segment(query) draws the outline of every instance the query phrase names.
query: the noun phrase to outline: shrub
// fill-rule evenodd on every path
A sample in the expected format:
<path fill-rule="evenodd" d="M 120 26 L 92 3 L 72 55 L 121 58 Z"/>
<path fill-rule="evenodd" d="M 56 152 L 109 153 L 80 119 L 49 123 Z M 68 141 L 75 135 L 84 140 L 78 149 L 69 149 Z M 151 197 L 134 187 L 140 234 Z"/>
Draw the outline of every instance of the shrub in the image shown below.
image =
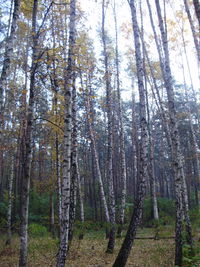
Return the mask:
<path fill-rule="evenodd" d="M 33 237 L 43 237 L 48 235 L 48 232 L 46 227 L 42 225 L 34 223 L 33 223 L 31 224 L 30 224 L 28 228 L 30 236 Z"/>
<path fill-rule="evenodd" d="M 185 244 L 183 247 L 183 263 L 185 267 L 195 267 L 199 266 L 200 262 L 200 256 L 196 254 L 199 253 L 199 248 L 195 248 L 194 250 L 196 251 L 192 252 L 191 253 L 191 249 L 189 245 Z"/>

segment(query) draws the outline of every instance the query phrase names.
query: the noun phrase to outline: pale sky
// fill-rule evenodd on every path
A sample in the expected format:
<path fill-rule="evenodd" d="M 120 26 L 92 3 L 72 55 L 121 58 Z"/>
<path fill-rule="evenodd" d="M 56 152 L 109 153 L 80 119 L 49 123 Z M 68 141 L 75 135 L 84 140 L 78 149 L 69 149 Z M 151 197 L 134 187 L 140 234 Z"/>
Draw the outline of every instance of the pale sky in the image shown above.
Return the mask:
<path fill-rule="evenodd" d="M 82 8 L 87 14 L 89 29 L 90 27 L 89 33 L 91 37 L 95 40 L 94 44 L 96 48 L 97 58 L 100 57 L 98 53 L 101 48 L 99 37 L 97 31 L 101 26 L 101 0 L 79 0 Z M 116 8 L 118 21 L 119 35 L 119 49 L 123 59 L 125 58 L 124 54 L 127 50 L 128 46 L 134 47 L 133 38 L 131 33 L 128 40 L 124 38 L 124 34 L 121 30 L 121 25 L 124 23 L 131 23 L 131 18 L 130 9 L 128 4 L 126 0 L 116 0 L 117 5 Z M 199 77 L 194 45 L 190 29 L 188 23 L 188 33 L 186 38 L 190 44 L 188 45 L 187 50 L 192 77 L 195 89 L 199 89 Z M 178 56 L 180 46 L 174 49 L 175 50 L 170 50 L 171 63 L 172 71 L 174 77 L 179 83 L 183 83 L 182 72 L 179 67 L 181 60 L 180 56 Z M 114 30 L 114 20 L 112 10 L 112 8 L 109 8 L 106 13 L 106 27 L 109 33 L 112 36 L 113 40 L 115 35 Z M 173 1 L 172 7 L 167 8 L 167 18 L 175 21 L 175 14 L 174 10 L 182 9 L 177 1 Z M 148 11 L 144 9 L 144 24 L 145 32 L 149 34 L 152 32 L 151 27 L 148 16 Z M 150 57 L 157 57 L 157 54 L 153 40 L 150 44 L 151 48 L 151 53 Z M 128 87 L 130 89 L 131 83 L 127 84 L 127 78 L 124 72 L 123 74 L 122 72 L 123 79 L 127 85 L 123 84 L 124 88 Z M 188 70 L 186 64 L 186 60 L 184 59 L 185 70 L 186 76 L 186 80 L 189 81 Z M 123 73 L 126 66 L 126 59 L 121 62 L 122 71 Z M 173 32 L 174 36 L 177 32 Z M 149 1 L 153 4 L 154 1 Z M 187 83 L 190 85 L 190 82 Z M 126 98 L 126 95 L 123 96 Z"/>

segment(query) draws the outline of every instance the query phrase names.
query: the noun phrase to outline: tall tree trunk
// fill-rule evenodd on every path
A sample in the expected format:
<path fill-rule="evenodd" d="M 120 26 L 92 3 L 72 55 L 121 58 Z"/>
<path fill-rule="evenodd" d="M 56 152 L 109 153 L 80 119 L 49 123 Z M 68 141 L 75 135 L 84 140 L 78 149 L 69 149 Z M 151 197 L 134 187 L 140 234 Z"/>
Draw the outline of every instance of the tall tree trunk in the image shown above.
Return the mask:
<path fill-rule="evenodd" d="M 91 142 L 93 152 L 95 168 L 96 170 L 97 179 L 99 184 L 100 196 L 101 203 L 102 203 L 105 215 L 106 222 L 108 223 L 110 222 L 110 218 L 108 208 L 107 202 L 104 190 L 102 176 L 101 172 L 100 167 L 99 159 L 97 150 L 95 137 L 94 132 L 94 130 L 92 126 L 92 119 L 90 111 L 91 110 L 91 106 L 90 95 L 88 94 L 86 94 L 85 99 L 85 103 L 86 113 L 89 131 L 89 134 Z M 82 76 L 80 75 L 82 87 L 83 87 L 83 85 Z"/>
<path fill-rule="evenodd" d="M 142 216 L 143 204 L 145 196 L 146 190 L 147 171 L 148 159 L 148 135 L 146 115 L 145 90 L 144 83 L 143 78 L 144 80 L 143 62 L 141 52 L 141 47 L 139 37 L 139 29 L 136 12 L 135 0 L 130 0 L 129 3 L 131 9 L 133 30 L 135 46 L 135 50 L 137 73 L 139 94 L 140 100 L 140 119 L 141 139 L 140 156 L 140 160 L 141 164 L 139 172 L 138 193 L 134 208 L 133 214 L 130 222 L 126 236 L 118 255 L 112 267 L 121 267 L 125 266 L 129 255 L 131 250 L 132 245 L 136 235 L 137 228 L 140 222 Z"/>
<path fill-rule="evenodd" d="M 29 103 L 27 111 L 27 125 L 24 140 L 25 138 L 25 149 L 22 168 L 23 168 L 22 180 L 21 197 L 21 213 L 20 236 L 20 250 L 19 267 L 23 267 L 27 266 L 28 239 L 28 215 L 29 199 L 30 177 L 31 168 L 32 136 L 33 115 L 34 113 L 34 100 L 35 78 L 37 66 L 38 54 L 38 36 L 36 32 L 36 25 L 38 5 L 38 0 L 34 0 L 33 4 L 32 15 L 32 36 L 33 40 L 32 61 L 30 78 L 29 99 Z"/>
<path fill-rule="evenodd" d="M 102 3 L 102 36 L 103 50 L 104 62 L 105 74 L 106 94 L 107 116 L 108 138 L 108 179 L 109 201 L 109 209 L 110 219 L 111 229 L 110 229 L 108 245 L 107 250 L 108 253 L 113 253 L 114 248 L 115 244 L 115 197 L 114 193 L 113 174 L 113 134 L 112 129 L 113 131 L 112 122 L 112 100 L 111 79 L 111 74 L 109 70 L 108 53 L 108 52 L 105 29 L 105 0 L 103 0 Z"/>
<path fill-rule="evenodd" d="M 185 217 L 189 218 L 188 211 L 185 210 L 186 206 L 185 199 L 182 199 L 182 189 L 186 190 L 185 185 L 185 180 L 183 166 L 183 161 L 180 148 L 180 144 L 179 135 L 176 116 L 175 103 L 173 84 L 170 65 L 169 53 L 167 35 L 166 29 L 164 27 L 163 19 L 161 14 L 161 10 L 159 0 L 155 0 L 156 7 L 159 23 L 159 25 L 164 53 L 165 60 L 164 71 L 163 70 L 164 76 L 164 80 L 165 86 L 167 93 L 168 103 L 170 122 L 169 121 L 171 137 L 172 145 L 171 150 L 172 148 L 172 163 L 174 171 L 175 179 L 175 184 L 176 206 L 176 235 L 175 240 L 176 244 L 175 253 L 175 265 L 180 266 L 182 265 L 182 227 L 183 211 L 185 211 Z M 189 236 L 191 234 L 191 228 L 189 232 Z M 188 192 L 184 192 L 185 196 Z M 192 241 L 192 237 L 190 236 L 190 240 Z"/>
<path fill-rule="evenodd" d="M 14 3 L 14 7 L 13 12 L 12 14 L 10 13 L 10 16 L 8 28 L 8 33 L 6 38 L 4 55 L 3 56 L 2 69 L 0 75 L 0 130 L 2 131 L 4 128 L 4 94 L 6 83 L 7 77 L 9 76 L 9 72 L 11 63 L 11 59 L 13 55 L 15 34 L 17 29 L 17 23 L 19 15 L 20 7 L 21 0 L 15 0 Z M 3 188 L 4 168 L 3 170 L 4 162 L 3 149 L 1 149 L 0 152 L 0 198 L 1 200 L 3 195 L 2 192 Z M 0 137 L 0 145 L 2 148 L 3 144 L 3 135 L 1 132 Z M 11 13 L 12 11 L 12 2 L 11 5 L 10 11 Z M 10 27 L 10 22 L 11 24 L 11 30 Z M 12 23 L 11 20 L 11 16 L 12 18 Z"/>
<path fill-rule="evenodd" d="M 158 220 L 159 218 L 158 210 L 158 206 L 156 192 L 156 182 L 155 178 L 154 161 L 154 141 L 150 133 L 149 135 L 150 151 L 149 164 L 149 168 L 150 186 L 151 197 L 152 205 L 152 212 L 153 218 L 154 220 Z"/>
<path fill-rule="evenodd" d="M 81 184 L 81 180 L 80 175 L 78 170 L 78 180 L 77 178 L 78 182 L 77 181 L 78 185 L 79 198 L 80 212 L 80 218 L 82 223 L 83 223 L 85 219 L 83 218 L 85 217 L 84 212 L 84 202 L 82 188 Z"/>
<path fill-rule="evenodd" d="M 69 227 L 69 223 L 70 197 L 71 173 L 71 146 L 72 124 L 72 87 L 75 68 L 75 54 L 76 32 L 76 0 L 70 0 L 70 12 L 69 35 L 68 64 L 65 70 L 64 75 L 64 85 L 65 101 L 64 133 L 64 147 L 63 172 L 62 195 L 62 210 L 60 230 L 60 242 L 56 266 L 59 267 L 64 267 L 67 255 Z"/>
<path fill-rule="evenodd" d="M 71 172 L 71 176 L 70 203 L 70 223 L 69 236 L 69 240 L 71 241 L 73 237 L 73 227 L 75 219 L 76 211 L 77 193 L 78 173 L 78 157 L 77 152 L 78 154 L 77 148 L 78 144 L 77 139 L 78 138 L 77 131 L 77 98 L 75 80 L 75 76 L 74 74 L 73 81 L 72 100 L 72 122 L 73 126 L 72 133 L 72 145 L 71 164 L 71 168 L 72 168 Z"/>
<path fill-rule="evenodd" d="M 7 37 L 5 50 L 4 54 L 3 65 L 0 78 L 0 111 L 1 113 L 3 109 L 3 105 L 4 89 L 6 80 L 9 73 L 11 58 L 13 53 L 14 43 L 13 45 L 15 35 L 17 28 L 17 23 L 19 16 L 20 6 L 21 0 L 15 0 L 14 3 L 14 8 L 12 18 L 11 30 Z M 2 119 L 4 118 L 0 118 L 0 122 Z M 1 116 L 3 116 L 2 113 Z"/>
<path fill-rule="evenodd" d="M 182 0 L 184 1 L 185 9 L 187 14 L 191 29 L 193 37 L 196 50 L 198 59 L 198 62 L 200 62 L 200 47 L 199 42 L 197 37 L 197 33 L 195 32 L 195 28 L 193 23 L 191 14 L 188 3 L 188 0 Z M 195 4 L 195 11 L 197 11 L 199 7 L 199 3 L 198 4 L 198 8 Z M 198 20 L 200 19 L 198 16 Z M 199 11 L 198 14 L 199 16 Z M 199 0 L 197 1 L 199 2 Z M 197 10 L 196 8 L 197 7 Z"/>
<path fill-rule="evenodd" d="M 132 134 L 131 138 L 132 144 L 132 170 L 133 188 L 134 198 L 136 198 L 137 187 L 138 183 L 139 163 L 138 161 L 139 157 L 139 149 L 138 134 L 136 122 L 136 118 L 135 103 L 135 94 L 136 93 L 132 92 L 132 108 L 131 106 L 132 114 Z M 134 83 L 133 81 L 132 87 L 134 87 Z"/>
<path fill-rule="evenodd" d="M 119 127 L 120 155 L 120 160 L 121 168 L 120 173 L 121 177 L 120 177 L 122 189 L 121 187 L 121 204 L 119 218 L 119 222 L 121 226 L 124 224 L 125 206 L 126 202 L 127 180 L 126 168 L 125 147 L 124 124 L 123 121 L 122 113 L 122 109 L 120 85 L 119 61 L 118 37 L 117 17 L 116 12 L 116 4 L 114 0 L 114 11 L 115 31 L 115 43 L 116 41 L 115 50 L 115 57 L 116 73 L 117 91 L 118 111 L 119 117 L 119 121 L 120 129 Z M 119 228 L 118 233 L 120 235 L 121 235 L 120 230 Z"/>

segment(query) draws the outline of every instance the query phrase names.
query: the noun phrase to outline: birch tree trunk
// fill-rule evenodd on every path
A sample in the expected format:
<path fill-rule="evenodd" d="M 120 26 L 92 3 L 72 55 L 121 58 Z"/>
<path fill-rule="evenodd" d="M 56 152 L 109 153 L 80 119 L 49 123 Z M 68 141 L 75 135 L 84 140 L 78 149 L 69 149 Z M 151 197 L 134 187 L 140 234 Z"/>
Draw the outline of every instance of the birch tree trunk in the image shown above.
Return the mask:
<path fill-rule="evenodd" d="M 191 29 L 193 37 L 196 50 L 199 63 L 200 61 L 200 47 L 199 42 L 197 37 L 197 33 L 195 32 L 195 28 L 193 23 L 191 14 L 188 3 L 188 0 L 184 0 L 185 9 L 187 14 Z M 198 2 L 198 8 L 196 3 L 195 7 L 195 11 L 198 11 L 199 6 L 199 4 Z M 200 19 L 197 15 L 198 20 Z M 199 16 L 199 11 L 198 14 Z"/>
<path fill-rule="evenodd" d="M 195 12 L 198 20 L 199 26 L 199 30 L 200 28 L 200 4 L 199 0 L 193 0 L 193 4 L 195 9 Z"/>
<path fill-rule="evenodd" d="M 112 99 L 111 78 L 111 74 L 109 70 L 108 61 L 108 55 L 106 38 L 105 27 L 105 0 L 103 0 L 102 3 L 102 36 L 103 52 L 104 62 L 105 74 L 106 94 L 107 116 L 108 138 L 108 180 L 109 202 L 109 209 L 110 221 L 111 227 L 109 235 L 109 240 L 106 253 L 113 253 L 114 248 L 115 244 L 115 197 L 114 193 L 113 174 L 113 137 L 112 116 Z"/>
<path fill-rule="evenodd" d="M 96 142 L 94 133 L 94 129 L 92 127 L 92 118 L 90 112 L 91 109 L 90 104 L 91 106 L 90 98 L 89 94 L 86 94 L 85 99 L 85 103 L 86 113 L 89 131 L 90 138 L 93 152 L 94 156 L 94 163 L 96 168 L 96 172 L 97 178 L 99 184 L 100 196 L 101 202 L 102 202 L 105 215 L 105 219 L 108 224 L 110 222 L 110 218 L 108 208 L 107 202 L 104 190 L 101 172 L 100 167 L 98 154 L 96 146 Z M 82 87 L 83 87 L 83 85 L 82 76 L 80 75 Z"/>
<path fill-rule="evenodd" d="M 124 126 L 122 114 L 121 92 L 120 89 L 120 80 L 119 63 L 119 59 L 118 38 L 118 32 L 117 21 L 116 8 L 116 4 L 114 0 L 114 11 L 115 31 L 115 43 L 116 41 L 115 48 L 115 57 L 116 73 L 117 93 L 118 109 L 119 121 L 120 129 L 119 127 L 120 155 L 120 160 L 121 168 L 120 172 L 121 177 L 120 177 L 122 189 L 121 187 L 121 204 L 119 218 L 119 222 L 121 226 L 125 223 L 124 222 L 125 208 L 126 201 L 126 197 L 127 187 L 126 189 L 127 183 L 126 166 L 125 149 L 125 145 Z M 121 235 L 122 227 L 118 228 L 118 233 L 119 237 Z"/>
<path fill-rule="evenodd" d="M 131 107 L 132 113 L 132 134 L 131 138 L 132 144 L 132 153 L 133 157 L 132 162 L 132 172 L 133 178 L 132 176 L 133 182 L 133 187 L 134 199 L 136 196 L 137 187 L 138 181 L 139 165 L 138 161 L 139 157 L 139 149 L 138 134 L 136 122 L 136 118 L 135 103 L 135 95 L 133 90 L 132 95 L 132 109 Z M 134 87 L 134 81 L 132 84 L 132 87 Z"/>
<path fill-rule="evenodd" d="M 0 109 L 1 113 L 3 109 L 3 105 L 4 89 L 6 80 L 8 76 L 9 70 L 10 69 L 11 57 L 13 56 L 14 40 L 15 35 L 17 28 L 17 23 L 19 16 L 20 6 L 21 0 L 15 0 L 14 3 L 14 8 L 13 12 L 12 19 L 10 34 L 8 34 L 6 42 L 5 50 L 4 54 L 3 65 L 0 78 Z M 0 118 L 0 122 L 1 120 L 3 118 Z"/>
<path fill-rule="evenodd" d="M 71 146 L 72 124 L 72 90 L 73 80 L 75 68 L 75 54 L 76 32 L 76 0 L 70 0 L 70 11 L 69 34 L 68 65 L 65 70 L 64 75 L 64 84 L 65 102 L 64 107 L 65 111 L 64 118 L 64 148 L 63 171 L 62 194 L 62 209 L 60 231 L 60 241 L 59 250 L 57 256 L 57 260 L 56 267 L 64 267 L 67 255 L 69 232 L 69 224 L 70 196 L 71 174 Z"/>
<path fill-rule="evenodd" d="M 78 147 L 77 138 L 77 109 L 76 96 L 75 76 L 74 74 L 73 81 L 72 100 L 72 122 L 73 126 L 72 133 L 72 144 L 71 163 L 71 179 L 70 198 L 70 223 L 69 236 L 69 240 L 71 241 L 73 237 L 73 226 L 75 219 L 77 195 L 78 172 L 78 164 L 77 145 Z"/>
<path fill-rule="evenodd" d="M 32 57 L 32 62 L 30 74 L 29 102 L 27 112 L 27 123 L 25 135 L 25 153 L 23 161 L 23 167 L 22 165 L 23 171 L 22 177 L 21 200 L 21 213 L 20 236 L 20 250 L 19 267 L 23 267 L 27 266 L 28 232 L 28 215 L 29 199 L 30 179 L 31 165 L 32 143 L 32 127 L 33 123 L 34 105 L 35 76 L 36 74 L 38 54 L 38 35 L 36 31 L 37 12 L 38 8 L 38 0 L 34 0 L 33 4 L 32 15 L 32 36 L 33 40 Z"/>
<path fill-rule="evenodd" d="M 183 209 L 187 206 L 186 202 L 184 205 L 185 199 L 182 199 L 182 192 L 183 186 L 186 191 L 185 185 L 185 180 L 183 166 L 183 161 L 180 148 L 180 144 L 179 135 L 176 116 L 175 103 L 173 84 L 170 65 L 169 53 L 167 35 L 162 18 L 159 0 L 155 0 L 156 8 L 158 17 L 161 36 L 165 59 L 164 72 L 163 70 L 164 76 L 164 80 L 165 86 L 167 93 L 168 103 L 170 122 L 169 121 L 171 137 L 172 145 L 172 163 L 174 171 L 175 179 L 175 184 L 176 206 L 176 226 L 175 241 L 176 245 L 175 252 L 175 265 L 180 266 L 182 265 L 182 225 L 183 213 L 185 210 L 185 216 L 189 219 L 188 211 Z M 191 235 L 191 228 L 189 232 L 189 235 Z M 190 236 L 190 240 L 192 241 L 192 237 Z M 186 192 L 183 193 L 185 195 L 188 193 Z"/>
<path fill-rule="evenodd" d="M 153 218 L 154 220 L 158 220 L 159 218 L 158 210 L 158 206 L 156 192 L 156 182 L 155 178 L 154 163 L 154 146 L 153 139 L 150 133 L 149 137 L 150 149 L 149 167 L 150 187 L 151 194 L 152 208 L 152 212 Z"/>
<path fill-rule="evenodd" d="M 125 266 L 132 247 L 132 245 L 136 235 L 137 228 L 140 222 L 142 214 L 143 206 L 146 190 L 147 171 L 148 159 L 148 135 L 146 115 L 145 91 L 144 82 L 143 77 L 144 79 L 143 62 L 141 52 L 141 47 L 139 37 L 139 29 L 138 25 L 136 8 L 135 4 L 135 0 L 130 0 L 129 3 L 131 11 L 132 19 L 133 32 L 134 36 L 135 48 L 136 63 L 137 71 L 138 85 L 140 101 L 140 121 L 141 137 L 140 160 L 140 165 L 138 187 L 138 194 L 136 199 L 133 213 L 128 229 L 126 236 L 118 255 L 112 267 L 121 267 Z"/>

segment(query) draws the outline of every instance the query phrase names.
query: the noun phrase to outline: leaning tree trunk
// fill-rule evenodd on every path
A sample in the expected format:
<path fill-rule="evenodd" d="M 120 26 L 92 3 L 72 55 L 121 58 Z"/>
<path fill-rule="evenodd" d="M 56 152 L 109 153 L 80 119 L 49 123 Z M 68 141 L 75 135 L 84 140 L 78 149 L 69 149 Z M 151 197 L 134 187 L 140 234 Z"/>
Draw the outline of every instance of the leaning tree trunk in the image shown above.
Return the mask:
<path fill-rule="evenodd" d="M 162 44 L 164 52 L 165 61 L 164 68 L 164 81 L 167 93 L 169 114 L 170 120 L 169 124 L 170 126 L 171 139 L 172 143 L 172 163 L 174 171 L 175 179 L 175 184 L 176 206 L 176 232 L 175 241 L 176 245 L 175 252 L 175 265 L 182 266 L 182 227 L 183 211 L 185 214 L 185 219 L 189 220 L 188 210 L 186 211 L 187 206 L 186 199 L 182 199 L 182 190 L 186 190 L 185 184 L 185 180 L 183 166 L 183 161 L 181 153 L 179 135 L 177 121 L 176 117 L 175 102 L 173 84 L 170 65 L 169 53 L 167 35 L 166 29 L 164 27 L 164 23 L 162 18 L 159 0 L 155 0 L 156 8 L 158 16 L 160 32 L 161 34 Z M 186 220 L 187 227 L 190 227 L 190 221 L 187 222 Z M 191 235 L 191 229 L 188 232 L 189 235 Z M 192 237 L 190 236 L 189 238 L 192 242 Z M 184 194 L 188 194 L 185 191 Z M 192 247 L 192 243 L 190 244 Z"/>
<path fill-rule="evenodd" d="M 135 0 L 130 0 L 129 2 L 131 10 L 133 31 L 134 35 L 135 49 L 136 63 L 137 71 L 138 85 L 140 101 L 140 121 L 141 137 L 140 160 L 140 165 L 138 187 L 138 193 L 134 208 L 133 214 L 128 229 L 126 236 L 121 248 L 113 266 L 114 267 L 121 267 L 125 266 L 129 255 L 131 250 L 132 245 L 136 235 L 137 228 L 140 222 L 142 216 L 143 204 L 145 196 L 146 190 L 147 171 L 148 159 L 148 135 L 146 115 L 145 91 L 144 82 L 143 60 L 142 59 L 140 43 L 139 36 L 139 28 L 137 19 L 137 15 L 135 3 Z"/>
<path fill-rule="evenodd" d="M 108 61 L 108 51 L 106 39 L 105 26 L 105 0 L 103 0 L 102 3 L 102 36 L 103 50 L 104 62 L 105 74 L 106 94 L 107 116 L 108 138 L 108 180 L 109 200 L 109 204 L 110 222 L 111 226 L 109 235 L 109 239 L 108 243 L 107 250 L 106 252 L 111 253 L 113 253 L 114 248 L 115 244 L 115 197 L 114 193 L 113 174 L 113 142 L 112 111 L 112 100 L 111 79 L 111 74 L 109 70 Z"/>
<path fill-rule="evenodd" d="M 200 45 L 197 37 L 197 33 L 195 31 L 194 23 L 193 23 L 191 14 L 188 3 L 188 0 L 182 0 L 184 1 L 185 9 L 187 14 L 191 29 L 192 33 L 195 46 L 197 54 L 198 60 L 200 63 Z M 200 8 L 199 9 L 199 4 L 198 2 L 198 7 L 196 3 L 195 7 L 195 11 L 199 13 L 195 13 L 197 14 L 198 21 L 200 19 L 199 14 L 200 16 L 200 12 L 198 12 Z M 197 1 L 199 2 L 199 0 Z"/>
<path fill-rule="evenodd" d="M 38 0 L 34 0 L 32 14 L 32 34 L 33 42 L 32 61 L 30 79 L 29 99 L 29 103 L 27 111 L 27 125 L 25 135 L 25 152 L 24 156 L 22 170 L 23 168 L 21 187 L 21 213 L 20 236 L 20 252 L 19 267 L 23 267 L 27 266 L 28 234 L 28 215 L 29 199 L 30 177 L 31 168 L 32 136 L 33 115 L 34 113 L 34 101 L 35 79 L 36 71 L 37 67 L 38 51 L 38 35 L 36 32 L 36 25 L 38 5 Z"/>
<path fill-rule="evenodd" d="M 193 0 L 193 4 L 194 4 L 195 11 L 199 24 L 199 30 L 200 28 L 200 4 L 199 0 Z"/>
<path fill-rule="evenodd" d="M 57 260 L 56 267 L 64 267 L 67 255 L 69 227 L 69 223 L 70 197 L 71 171 L 71 146 L 72 124 L 72 87 L 75 68 L 75 53 L 76 31 L 76 0 L 70 0 L 70 12 L 69 35 L 68 65 L 64 72 L 64 85 L 65 101 L 64 106 L 65 104 L 64 131 L 64 137 L 63 170 L 62 195 L 62 209 L 60 231 L 60 243 L 58 252 L 57 256 Z"/>

